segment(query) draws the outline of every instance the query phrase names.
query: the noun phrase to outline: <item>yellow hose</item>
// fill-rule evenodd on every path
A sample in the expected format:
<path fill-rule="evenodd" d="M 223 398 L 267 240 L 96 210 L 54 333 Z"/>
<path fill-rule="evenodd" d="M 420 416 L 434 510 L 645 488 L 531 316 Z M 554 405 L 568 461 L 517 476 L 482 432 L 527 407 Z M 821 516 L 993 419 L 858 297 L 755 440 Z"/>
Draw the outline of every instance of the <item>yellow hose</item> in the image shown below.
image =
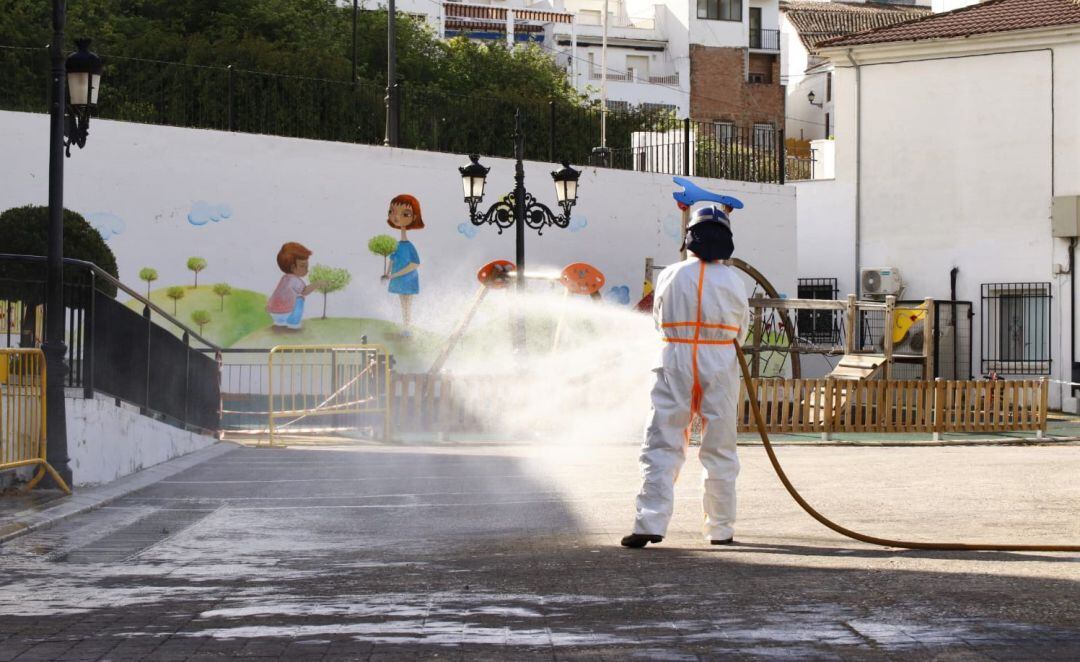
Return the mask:
<path fill-rule="evenodd" d="M 846 528 L 835 523 L 819 513 L 802 498 L 785 473 L 777 458 L 767 434 L 756 395 L 750 387 L 751 377 L 741 345 L 736 342 L 735 347 L 743 377 L 748 387 L 747 391 L 752 412 L 763 444 L 774 470 L 792 498 L 812 517 L 823 525 L 844 536 L 860 541 L 880 546 L 928 550 L 997 551 L 1060 552 L 1080 552 L 1080 545 L 1021 545 L 1017 544 L 916 542 L 895 540 L 866 535 Z"/>

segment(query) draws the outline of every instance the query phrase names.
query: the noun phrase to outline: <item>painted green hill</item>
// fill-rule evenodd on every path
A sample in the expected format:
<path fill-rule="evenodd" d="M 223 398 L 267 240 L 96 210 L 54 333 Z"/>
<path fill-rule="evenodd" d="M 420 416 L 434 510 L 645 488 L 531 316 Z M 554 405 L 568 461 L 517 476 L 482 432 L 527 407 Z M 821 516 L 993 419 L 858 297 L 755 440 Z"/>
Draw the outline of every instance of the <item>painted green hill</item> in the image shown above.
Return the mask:
<path fill-rule="evenodd" d="M 198 326 L 192 319 L 192 313 L 197 310 L 206 310 L 210 315 L 211 321 L 204 326 L 202 335 L 210 341 L 227 348 L 257 330 L 269 326 L 272 320 L 265 310 L 267 298 L 264 294 L 250 290 L 236 289 L 224 299 L 223 310 L 221 298 L 212 292 L 212 284 L 195 288 L 184 286 L 185 297 L 177 302 L 175 317 L 195 331 L 199 330 Z M 174 301 L 166 296 L 167 287 L 150 292 L 150 300 L 167 312 L 172 313 L 174 309 Z M 126 304 L 134 310 L 141 312 L 142 306 L 133 299 Z M 178 335 L 182 333 L 170 324 L 162 324 Z"/>
<path fill-rule="evenodd" d="M 441 347 L 442 339 L 435 334 L 414 328 L 411 339 L 401 338 L 401 327 L 397 324 L 383 320 L 364 318 L 311 318 L 304 320 L 302 330 L 292 330 L 276 329 L 269 325 L 252 333 L 235 343 L 234 347 L 266 349 L 281 345 L 359 344 L 362 336 L 366 335 L 368 344 L 382 345 L 395 356 L 397 369 L 404 372 L 422 372 L 428 369 Z"/>

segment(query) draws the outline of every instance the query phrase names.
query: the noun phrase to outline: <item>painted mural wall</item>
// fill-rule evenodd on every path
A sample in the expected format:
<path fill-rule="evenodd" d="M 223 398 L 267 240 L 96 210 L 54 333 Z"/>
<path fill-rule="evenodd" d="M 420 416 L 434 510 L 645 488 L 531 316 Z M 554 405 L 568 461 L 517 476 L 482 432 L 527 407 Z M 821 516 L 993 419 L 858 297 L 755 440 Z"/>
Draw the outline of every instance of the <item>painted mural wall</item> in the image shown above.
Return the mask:
<path fill-rule="evenodd" d="M 514 232 L 470 225 L 457 167 L 468 164 L 463 156 L 264 136 L 95 121 L 88 146 L 66 161 L 66 206 L 79 212 L 98 228 L 117 256 L 122 281 L 150 292 L 150 298 L 216 343 L 230 347 L 268 347 L 281 343 L 357 342 L 362 334 L 370 341 L 404 345 L 411 339 L 446 335 L 477 288 L 476 271 L 494 259 L 514 259 Z M 584 168 L 570 227 L 526 232 L 526 271 L 557 272 L 573 262 L 588 262 L 605 274 L 604 300 L 620 305 L 633 305 L 641 298 L 646 257 L 662 265 L 678 259 L 680 215 L 670 195 L 677 189 L 669 176 Z M 783 292 L 794 296 L 796 273 L 795 194 L 791 187 L 696 179 L 705 188 L 738 196 L 747 204 L 734 218 L 737 255 L 759 268 Z M 47 201 L 47 118 L 43 115 L 4 112 L 0 114 L 0 209 Z M 512 190 L 513 161 L 486 158 L 481 161 L 490 168 L 483 208 Z M 526 187 L 541 201 L 556 208 L 551 163 L 526 163 Z"/>

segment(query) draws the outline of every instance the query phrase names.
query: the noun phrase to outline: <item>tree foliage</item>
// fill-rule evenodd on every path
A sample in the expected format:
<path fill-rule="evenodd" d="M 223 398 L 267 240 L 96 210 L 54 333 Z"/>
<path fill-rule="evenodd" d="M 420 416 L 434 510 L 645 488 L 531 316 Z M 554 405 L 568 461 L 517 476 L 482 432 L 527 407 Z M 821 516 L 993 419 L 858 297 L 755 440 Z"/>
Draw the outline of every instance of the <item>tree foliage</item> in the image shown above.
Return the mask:
<path fill-rule="evenodd" d="M 198 274 L 207 267 L 208 263 L 204 258 L 198 257 L 189 257 L 185 266 L 195 274 L 194 287 L 197 288 Z"/>
<path fill-rule="evenodd" d="M 323 305 L 322 318 L 326 319 L 326 303 L 328 294 L 345 288 L 351 280 L 351 275 L 345 268 L 334 268 L 319 264 L 312 268 L 310 275 L 311 282 L 316 285 L 316 290 L 323 294 Z"/>
<path fill-rule="evenodd" d="M 191 319 L 199 328 L 199 334 L 202 335 L 204 327 L 212 321 L 212 316 L 208 311 L 199 309 L 201 310 L 196 310 L 191 313 Z"/>
<path fill-rule="evenodd" d="M 154 268 L 145 267 L 139 270 L 138 277 L 147 283 L 147 299 L 150 295 L 150 290 L 152 282 L 158 280 L 159 276 L 158 272 Z"/>
<path fill-rule="evenodd" d="M 231 65 L 236 69 L 348 81 L 351 77 L 352 9 L 328 0 L 82 0 L 67 5 L 68 36 L 91 36 L 94 50 L 105 56 L 215 66 Z M 408 86 L 429 87 L 462 95 L 484 94 L 517 99 L 579 99 L 562 70 L 542 49 L 532 46 L 509 50 L 502 42 L 481 45 L 463 38 L 441 41 L 423 20 L 399 11 L 396 29 L 398 73 Z M 38 47 L 50 41 L 50 3 L 37 0 L 0 0 L 0 45 Z M 387 11 L 360 11 L 357 26 L 358 78 L 385 86 L 387 63 Z M 11 72 L 5 73 L 5 80 L 19 79 Z"/>
<path fill-rule="evenodd" d="M 174 308 L 173 315 L 177 315 L 177 308 L 178 302 L 186 296 L 186 292 L 184 286 L 172 286 L 166 289 L 166 296 L 174 301 Z"/>
<path fill-rule="evenodd" d="M 230 285 L 226 283 L 217 283 L 212 288 L 213 293 L 219 297 L 221 301 L 220 311 L 224 311 L 224 298 L 232 294 L 232 289 Z"/>
<path fill-rule="evenodd" d="M 9 209 L 0 214 L 0 252 L 22 255 L 46 256 L 48 252 L 49 209 L 44 206 L 25 206 Z M 63 247 L 65 257 L 93 263 L 114 277 L 119 277 L 115 256 L 99 233 L 78 213 L 65 209 L 63 213 L 64 238 Z M 43 302 L 44 287 L 37 284 L 45 281 L 46 269 L 44 264 L 24 265 L 0 262 L 0 300 L 21 300 L 32 306 Z M 89 274 L 81 267 L 66 266 L 64 272 L 65 282 L 71 284 L 85 284 L 89 282 Z M 111 296 L 116 296 L 116 287 L 99 279 L 96 282 L 97 289 Z"/>

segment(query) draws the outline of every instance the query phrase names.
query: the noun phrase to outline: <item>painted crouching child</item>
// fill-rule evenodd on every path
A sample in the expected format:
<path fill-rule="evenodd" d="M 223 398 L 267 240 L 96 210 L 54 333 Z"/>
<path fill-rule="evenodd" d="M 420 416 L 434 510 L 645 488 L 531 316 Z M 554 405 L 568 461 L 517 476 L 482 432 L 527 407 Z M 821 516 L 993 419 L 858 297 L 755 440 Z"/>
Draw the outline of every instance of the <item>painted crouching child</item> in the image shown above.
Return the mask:
<path fill-rule="evenodd" d="M 305 297 L 318 288 L 320 283 L 305 284 L 303 278 L 308 273 L 311 251 L 301 244 L 293 242 L 283 244 L 277 255 L 277 263 L 283 275 L 268 301 L 266 309 L 273 321 L 273 327 L 275 331 L 286 329 L 300 330 L 304 311 Z"/>
<path fill-rule="evenodd" d="M 389 257 L 389 265 L 381 280 L 389 280 L 388 291 L 400 297 L 404 330 L 402 334 L 405 338 L 411 335 L 411 298 L 419 293 L 419 270 L 420 260 L 416 248 L 407 238 L 407 230 L 418 230 L 424 228 L 419 201 L 411 195 L 403 194 L 395 197 L 390 202 L 387 221 L 389 226 L 400 230 L 400 240 L 395 251 Z"/>

